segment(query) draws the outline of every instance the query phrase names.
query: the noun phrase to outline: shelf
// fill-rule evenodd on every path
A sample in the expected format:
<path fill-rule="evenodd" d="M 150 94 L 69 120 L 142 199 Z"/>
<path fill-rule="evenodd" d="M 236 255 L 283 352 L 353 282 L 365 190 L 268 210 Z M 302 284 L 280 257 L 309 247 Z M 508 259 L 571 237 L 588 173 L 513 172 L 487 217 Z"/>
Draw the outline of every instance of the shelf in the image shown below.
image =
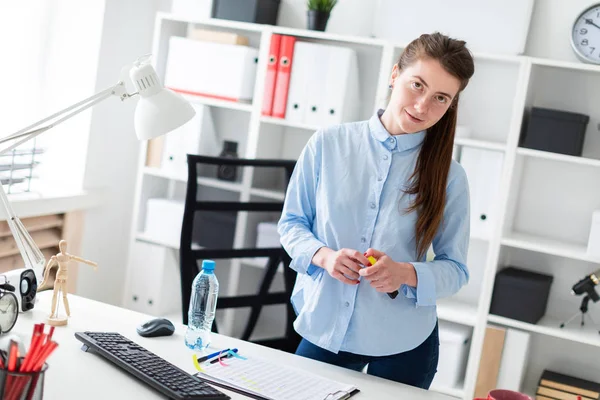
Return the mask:
<path fill-rule="evenodd" d="M 246 31 L 259 33 L 265 31 L 264 25 L 252 23 L 213 18 L 201 19 L 192 19 L 166 12 L 157 12 L 157 17 L 173 21 L 178 21 L 188 23 L 209 25 L 212 26 Z"/>
<path fill-rule="evenodd" d="M 551 160 L 559 161 L 569 163 L 589 166 L 596 167 L 600 167 L 600 160 L 576 156 L 562 154 L 550 152 L 519 147 L 517 150 L 517 154 L 530 157 Z"/>
<path fill-rule="evenodd" d="M 464 138 L 455 138 L 454 144 L 461 146 L 492 150 L 497 151 L 506 151 L 506 144 L 500 142 L 486 141 L 474 139 Z"/>
<path fill-rule="evenodd" d="M 254 196 L 257 196 L 270 199 L 283 201 L 285 198 L 285 193 L 278 191 L 263 189 L 253 188 L 250 190 L 250 194 Z"/>
<path fill-rule="evenodd" d="M 587 245 L 574 243 L 570 243 L 557 239 L 551 239 L 523 233 L 513 232 L 501 239 L 501 245 L 517 248 L 533 251 L 546 254 L 597 263 L 600 262 L 599 258 L 588 256 L 587 251 Z"/>
<path fill-rule="evenodd" d="M 207 97 L 197 96 L 181 93 L 180 93 L 183 97 L 191 103 L 222 108 L 247 112 L 252 112 L 253 105 L 249 102 L 237 102 Z"/>
<path fill-rule="evenodd" d="M 598 65 L 589 64 L 573 62 L 557 60 L 540 58 L 533 57 L 529 57 L 531 62 L 535 67 L 535 65 L 551 67 L 569 69 L 573 70 L 593 72 L 600 73 L 600 66 Z"/>
<path fill-rule="evenodd" d="M 272 32 L 276 34 L 288 35 L 295 36 L 299 38 L 307 38 L 331 41 L 344 42 L 349 43 L 383 47 L 387 43 L 384 40 L 359 36 L 353 36 L 317 31 L 302 29 L 290 28 L 279 26 L 272 26 Z"/>
<path fill-rule="evenodd" d="M 260 120 L 263 123 L 265 123 L 287 127 L 297 128 L 312 131 L 316 131 L 322 128 L 320 127 L 306 124 L 302 123 L 287 121 L 287 119 L 262 116 Z"/>
<path fill-rule="evenodd" d="M 562 321 L 558 319 L 548 316 L 543 317 L 537 324 L 532 324 L 492 314 L 488 315 L 488 321 L 497 324 L 524 330 L 531 332 L 536 333 L 580 343 L 600 347 L 600 335 L 597 330 L 589 324 L 587 326 L 581 327 L 578 320 L 573 321 L 568 325 L 563 328 L 558 327 Z"/>
<path fill-rule="evenodd" d="M 477 314 L 477 307 L 474 305 L 450 299 L 442 299 L 437 301 L 437 314 L 440 319 L 465 325 L 471 326 L 475 326 Z"/>
<path fill-rule="evenodd" d="M 444 394 L 461 399 L 464 398 L 464 389 L 463 391 L 464 384 L 460 384 L 460 385 L 454 388 L 434 385 L 431 386 L 429 390 Z"/>
<path fill-rule="evenodd" d="M 236 192 L 242 192 L 242 184 L 234 182 L 224 181 L 213 178 L 205 177 L 198 177 L 198 185 L 204 186 L 226 190 Z M 167 179 L 175 180 L 183 182 L 187 182 L 187 176 L 161 170 L 160 168 L 152 167 L 144 167 L 144 172 L 145 174 L 162 178 Z"/>

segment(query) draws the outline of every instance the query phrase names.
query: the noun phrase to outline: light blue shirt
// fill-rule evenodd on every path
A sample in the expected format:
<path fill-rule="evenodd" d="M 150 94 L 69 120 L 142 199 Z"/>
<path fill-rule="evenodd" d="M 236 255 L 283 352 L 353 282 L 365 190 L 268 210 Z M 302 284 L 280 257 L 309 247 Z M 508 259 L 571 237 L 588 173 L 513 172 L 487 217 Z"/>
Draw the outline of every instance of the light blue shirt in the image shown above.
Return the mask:
<path fill-rule="evenodd" d="M 291 300 L 297 314 L 294 326 L 297 332 L 309 342 L 335 353 L 339 351 L 376 356 L 395 354 L 415 348 L 431 334 L 437 321 L 436 299 L 453 295 L 468 282 L 469 275 L 466 263 L 469 240 L 469 192 L 466 174 L 460 164 L 452 161 L 447 182 L 446 201 L 443 220 L 433 241 L 434 261 L 426 262 L 426 257 L 416 260 L 415 232 L 416 212 L 404 213 L 414 196 L 403 192 L 413 171 L 426 132 L 391 136 L 379 120 L 380 111 L 369 120 L 334 126 L 315 132 L 301 153 L 289 184 L 282 214 L 278 227 L 282 245 L 292 258 L 291 267 L 298 272 Z M 402 285 L 395 300 L 372 288 L 369 281 L 363 278 L 358 285 L 347 285 L 333 278 L 323 269 L 311 264 L 312 257 L 323 245 L 336 250 L 348 248 L 364 252 L 370 247 L 384 252 L 395 261 L 412 263 L 416 271 L 418 283 L 416 288 Z"/>

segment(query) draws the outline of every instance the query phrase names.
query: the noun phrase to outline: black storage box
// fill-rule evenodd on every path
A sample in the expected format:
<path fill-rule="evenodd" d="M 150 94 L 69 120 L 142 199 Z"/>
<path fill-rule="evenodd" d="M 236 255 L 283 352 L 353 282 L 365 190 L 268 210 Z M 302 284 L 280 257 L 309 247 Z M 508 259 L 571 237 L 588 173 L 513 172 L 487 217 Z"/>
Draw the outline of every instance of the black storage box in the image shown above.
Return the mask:
<path fill-rule="evenodd" d="M 279 8 L 280 0 L 214 0 L 213 9 L 213 17 L 215 18 L 238 21 L 265 24 L 276 25 Z"/>
<path fill-rule="evenodd" d="M 197 211 L 194 218 L 193 239 L 193 243 L 211 249 L 233 249 L 235 230 L 237 218 L 237 212 L 233 211 Z"/>
<path fill-rule="evenodd" d="M 581 156 L 583 147 L 586 129 L 589 120 L 589 116 L 581 114 L 544 108 L 539 108 L 533 107 L 529 116 L 526 130 L 521 140 L 522 147 L 576 156 Z"/>
<path fill-rule="evenodd" d="M 496 275 L 490 313 L 525 322 L 535 324 L 545 315 L 551 285 L 553 280 L 552 276 L 529 271 L 514 267 L 509 267 L 502 270 Z"/>

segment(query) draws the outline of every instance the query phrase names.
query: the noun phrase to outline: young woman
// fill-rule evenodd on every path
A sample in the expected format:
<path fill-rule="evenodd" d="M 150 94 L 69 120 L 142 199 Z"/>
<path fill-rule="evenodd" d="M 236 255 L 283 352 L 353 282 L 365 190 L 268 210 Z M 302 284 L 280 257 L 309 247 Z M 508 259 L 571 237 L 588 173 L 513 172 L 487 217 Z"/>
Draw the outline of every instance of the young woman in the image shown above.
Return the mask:
<path fill-rule="evenodd" d="M 293 260 L 291 266 L 298 274 L 291 300 L 298 314 L 294 326 L 303 339 L 296 354 L 359 371 L 367 365 L 369 374 L 428 389 L 437 369 L 439 344 L 435 299 L 452 295 L 468 282 L 469 275 L 466 263 L 469 239 L 469 192 L 465 171 L 452 158 L 459 94 L 466 86 L 474 71 L 473 59 L 464 42 L 437 33 L 423 35 L 408 45 L 393 68 L 389 83 L 391 94 L 387 109 L 379 111 L 369 120 L 330 127 L 316 132 L 303 150 L 290 181 L 283 211 L 278 227 L 282 244 Z M 425 254 L 432 244 L 436 259 L 427 263 Z M 377 260 L 373 266 L 368 262 L 369 255 Z M 387 294 L 398 290 L 397 298 Z"/>

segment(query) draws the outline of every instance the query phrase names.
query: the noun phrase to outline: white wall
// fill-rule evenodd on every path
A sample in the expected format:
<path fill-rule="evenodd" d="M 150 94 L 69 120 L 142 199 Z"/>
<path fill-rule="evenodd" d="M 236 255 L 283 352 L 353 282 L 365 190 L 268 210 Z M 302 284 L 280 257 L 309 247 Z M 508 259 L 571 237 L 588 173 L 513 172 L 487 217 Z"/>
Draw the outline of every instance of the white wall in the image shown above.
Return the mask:
<path fill-rule="evenodd" d="M 338 0 L 338 3 L 332 11 L 327 25 L 326 32 L 333 33 L 362 36 L 370 36 L 372 32 L 372 28 L 374 12 L 376 5 L 380 0 Z M 278 25 L 295 28 L 306 29 L 307 23 L 307 15 L 306 0 L 281 0 L 278 18 Z"/>
<path fill-rule="evenodd" d="M 132 214 L 136 170 L 140 143 L 136 139 L 133 126 L 134 101 L 122 103 L 116 98 L 105 101 L 94 108 L 92 114 L 87 162 L 84 179 L 84 189 L 102 188 L 107 191 L 107 203 L 102 207 L 87 212 L 82 247 L 82 257 L 96 261 L 99 265 L 97 272 L 80 267 L 77 285 L 77 294 L 97 300 L 119 305 L 122 296 Z M 162 0 L 106 0 L 102 37 L 99 54 L 98 73 L 95 90 L 99 91 L 116 83 L 120 77 L 121 68 L 138 57 L 151 51 L 155 14 L 170 4 Z"/>
<path fill-rule="evenodd" d="M 564 60 L 573 61 L 578 61 L 571 47 L 570 40 L 571 31 L 575 18 L 586 8 L 599 2 L 594 0 L 536 0 L 535 3 L 526 50 L 526 54 L 532 56 Z"/>

